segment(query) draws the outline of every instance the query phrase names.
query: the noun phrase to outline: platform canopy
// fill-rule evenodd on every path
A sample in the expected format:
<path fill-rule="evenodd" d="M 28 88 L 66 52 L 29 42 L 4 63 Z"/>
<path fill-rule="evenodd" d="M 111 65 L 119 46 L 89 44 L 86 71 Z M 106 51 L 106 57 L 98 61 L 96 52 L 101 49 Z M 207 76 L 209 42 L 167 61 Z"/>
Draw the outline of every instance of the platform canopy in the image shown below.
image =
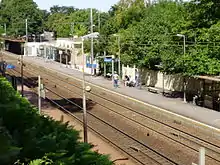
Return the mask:
<path fill-rule="evenodd" d="M 193 76 L 196 78 L 200 79 L 213 81 L 218 82 L 220 82 L 220 76 Z"/>
<path fill-rule="evenodd" d="M 0 37 L 1 40 L 5 40 L 9 41 L 14 42 L 24 43 L 26 41 L 24 39 L 20 38 L 16 38 L 4 37 Z"/>

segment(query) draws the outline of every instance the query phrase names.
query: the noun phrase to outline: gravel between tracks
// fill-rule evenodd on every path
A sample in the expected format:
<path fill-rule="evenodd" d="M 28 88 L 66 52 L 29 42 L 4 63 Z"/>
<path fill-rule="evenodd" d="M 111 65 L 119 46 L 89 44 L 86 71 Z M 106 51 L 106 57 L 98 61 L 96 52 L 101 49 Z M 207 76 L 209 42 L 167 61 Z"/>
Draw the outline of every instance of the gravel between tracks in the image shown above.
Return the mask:
<path fill-rule="evenodd" d="M 110 155 L 110 159 L 112 160 L 129 158 L 127 156 L 122 153 L 105 141 L 92 132 L 88 131 L 88 137 L 89 143 L 91 143 L 96 146 L 91 150 L 97 151 L 102 154 L 105 154 Z M 62 115 L 63 117 L 63 121 L 65 122 L 69 122 L 69 125 L 73 126 L 76 130 L 80 131 L 80 135 L 82 139 L 83 137 L 83 133 L 82 129 L 83 129 L 81 124 L 73 118 L 60 110 L 51 105 L 49 102 L 43 99 L 42 100 L 42 113 L 51 117 L 56 120 L 60 120 Z M 27 99 L 34 105 L 37 106 L 38 102 L 38 97 L 32 90 L 25 86 L 24 89 L 24 94 Z M 119 160 L 115 162 L 116 164 L 117 165 L 135 165 L 136 163 L 131 160 Z M 18 86 L 18 90 L 20 91 L 20 86 Z"/>
<path fill-rule="evenodd" d="M 137 126 L 136 125 L 138 124 L 134 123 L 132 125 L 130 121 L 131 128 L 134 128 L 138 130 Z M 107 116 L 106 112 L 102 111 L 106 114 L 103 114 L 102 118 L 104 115 L 105 117 L 110 116 L 113 118 L 115 117 L 108 114 Z M 142 133 L 138 134 L 138 136 L 142 136 L 143 138 L 147 138 L 143 136 L 142 135 L 143 131 Z M 100 111 L 98 112 L 94 113 L 97 115 L 101 115 Z M 103 91 L 98 90 L 94 90 L 98 93 L 100 93 Z M 118 101 L 120 101 L 124 98 L 119 98 Z M 128 104 L 132 106 L 136 106 L 138 105 Z M 142 128 L 138 128 L 142 131 L 144 129 Z M 163 118 L 161 119 L 161 116 L 159 116 L 161 120 L 164 120 Z M 117 122 L 119 120 L 120 122 L 120 119 L 117 119 Z M 105 93 L 102 95 L 106 95 L 106 93 Z M 116 96 L 112 96 L 111 98 L 112 98 Z M 180 123 L 180 128 L 182 126 Z M 158 116 L 154 116 L 155 118 Z M 200 133 L 200 129 L 198 132 Z M 209 137 L 210 139 L 210 135 L 209 133 Z M 142 138 L 138 137 L 136 138 L 140 138 L 140 139 Z M 138 109 L 137 106 L 136 109 Z M 93 111 L 92 111 L 93 113 L 95 112 Z M 129 128 L 126 129 L 129 130 Z M 131 132 L 130 132 L 131 134 L 133 133 Z M 136 134 L 133 135 L 136 136 Z M 171 145 L 170 145 L 171 147 L 173 146 Z M 185 161 L 184 165 L 186 163 Z M 128 122 L 127 124 L 129 125 Z M 196 131 L 195 133 L 197 133 Z M 211 138 L 213 138 L 212 136 Z M 161 144 L 163 144 L 162 142 Z M 178 125 L 178 122 L 177 123 Z"/>
<path fill-rule="evenodd" d="M 111 125 L 100 118 L 98 118 L 90 113 L 88 113 L 88 120 L 90 128 L 96 129 L 101 136 L 104 137 L 112 143 L 124 151 L 143 165 L 155 165 L 159 164 L 164 165 L 168 165 L 177 164 L 162 154 L 145 144 L 144 144 L 131 136 L 126 133 L 128 132 L 121 132 L 121 130 L 112 126 Z M 68 92 L 66 91 L 60 91 L 59 88 L 55 87 L 55 86 L 50 84 L 50 89 L 48 89 L 48 84 L 46 89 L 52 92 L 47 93 L 47 97 L 49 96 L 50 100 L 51 98 L 54 103 L 54 101 L 63 107 L 67 109 L 68 107 L 68 111 L 73 112 L 74 117 L 75 116 L 82 117 L 82 114 L 74 112 L 78 108 L 74 106 L 75 105 L 68 104 L 71 101 L 64 98 L 62 99 L 63 98 L 58 95 Z M 81 100 L 77 99 L 74 101 L 78 100 L 77 104 L 80 104 Z M 54 89 L 51 88 L 55 88 L 57 94 L 54 94 Z M 24 73 L 25 76 L 26 75 L 28 73 Z M 64 96 L 68 98 L 70 97 L 66 96 Z"/>

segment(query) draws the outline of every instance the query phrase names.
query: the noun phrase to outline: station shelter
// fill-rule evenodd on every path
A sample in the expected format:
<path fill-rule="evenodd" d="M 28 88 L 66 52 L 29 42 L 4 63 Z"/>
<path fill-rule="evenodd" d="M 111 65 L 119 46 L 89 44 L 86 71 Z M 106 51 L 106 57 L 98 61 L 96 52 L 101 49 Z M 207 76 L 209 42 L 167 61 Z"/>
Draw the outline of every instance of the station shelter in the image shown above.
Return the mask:
<path fill-rule="evenodd" d="M 199 98 L 199 99 L 201 106 L 208 108 L 213 109 L 217 111 L 220 111 L 220 76 L 193 76 L 197 79 L 200 80 L 202 84 L 201 87 L 202 87 L 200 91 L 198 92 Z"/>
<path fill-rule="evenodd" d="M 24 40 L 20 38 L 16 39 L 8 38 L 1 38 L 3 42 L 4 47 L 4 51 L 5 50 L 18 55 L 24 55 L 24 46 L 25 40 Z"/>

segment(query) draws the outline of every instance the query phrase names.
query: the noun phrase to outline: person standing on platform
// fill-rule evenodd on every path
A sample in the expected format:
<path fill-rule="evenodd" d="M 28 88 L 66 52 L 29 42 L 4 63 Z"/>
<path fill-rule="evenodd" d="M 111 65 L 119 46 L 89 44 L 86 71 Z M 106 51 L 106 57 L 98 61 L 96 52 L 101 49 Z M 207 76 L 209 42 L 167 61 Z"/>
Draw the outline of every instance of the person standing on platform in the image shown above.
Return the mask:
<path fill-rule="evenodd" d="M 116 71 L 115 71 L 113 75 L 114 87 L 117 88 L 118 86 L 119 75 L 118 75 Z"/>

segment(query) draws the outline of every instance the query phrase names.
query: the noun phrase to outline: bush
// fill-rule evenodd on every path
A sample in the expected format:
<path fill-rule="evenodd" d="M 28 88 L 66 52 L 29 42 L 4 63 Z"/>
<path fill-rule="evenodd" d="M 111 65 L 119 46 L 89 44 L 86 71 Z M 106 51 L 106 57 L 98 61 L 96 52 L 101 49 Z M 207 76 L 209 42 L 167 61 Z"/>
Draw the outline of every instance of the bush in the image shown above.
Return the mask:
<path fill-rule="evenodd" d="M 95 152 L 91 151 L 92 145 L 79 142 L 79 132 L 71 128 L 67 123 L 63 124 L 50 118 L 46 118 L 38 114 L 36 108 L 30 104 L 26 98 L 22 98 L 12 87 L 9 82 L 5 79 L 0 77 L 0 147 L 0 161 L 2 165 L 12 164 L 17 161 L 17 164 L 45 164 L 42 162 L 47 162 L 46 164 L 60 164 L 65 165 L 69 164 L 74 165 L 109 165 L 113 164 L 108 158 L 108 156 L 102 155 Z"/>

